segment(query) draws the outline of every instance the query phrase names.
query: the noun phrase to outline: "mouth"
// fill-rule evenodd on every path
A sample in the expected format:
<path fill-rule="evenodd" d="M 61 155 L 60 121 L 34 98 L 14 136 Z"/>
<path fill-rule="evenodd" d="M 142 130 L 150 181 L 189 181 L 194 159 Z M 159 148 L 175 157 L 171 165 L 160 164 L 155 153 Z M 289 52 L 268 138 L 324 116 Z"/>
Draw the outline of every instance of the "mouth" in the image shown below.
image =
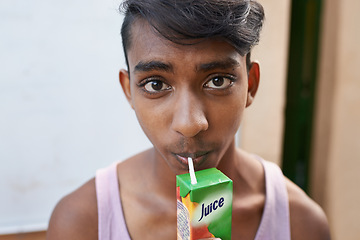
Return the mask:
<path fill-rule="evenodd" d="M 173 153 L 173 154 L 178 162 L 185 167 L 188 168 L 188 158 L 191 157 L 193 161 L 194 165 L 195 168 L 200 165 L 207 159 L 209 154 L 210 154 L 210 151 L 200 151 L 202 152 L 188 153 Z"/>

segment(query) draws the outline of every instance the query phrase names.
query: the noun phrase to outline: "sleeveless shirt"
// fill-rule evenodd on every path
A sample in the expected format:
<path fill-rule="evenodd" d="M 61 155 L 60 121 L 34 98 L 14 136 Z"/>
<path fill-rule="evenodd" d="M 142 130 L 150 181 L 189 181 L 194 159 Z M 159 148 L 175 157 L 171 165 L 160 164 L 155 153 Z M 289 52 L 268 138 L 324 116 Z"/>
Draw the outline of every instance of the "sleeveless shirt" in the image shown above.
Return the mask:
<path fill-rule="evenodd" d="M 265 203 L 262 217 L 254 240 L 290 240 L 290 229 L 289 204 L 285 180 L 282 172 L 276 164 L 259 158 L 263 166 L 265 174 L 265 182 L 266 192 Z M 119 190 L 119 185 L 117 175 L 117 167 L 118 161 L 106 168 L 97 170 L 96 175 L 96 190 L 98 210 L 98 240 L 131 240 L 130 236 L 128 232 L 122 209 Z"/>

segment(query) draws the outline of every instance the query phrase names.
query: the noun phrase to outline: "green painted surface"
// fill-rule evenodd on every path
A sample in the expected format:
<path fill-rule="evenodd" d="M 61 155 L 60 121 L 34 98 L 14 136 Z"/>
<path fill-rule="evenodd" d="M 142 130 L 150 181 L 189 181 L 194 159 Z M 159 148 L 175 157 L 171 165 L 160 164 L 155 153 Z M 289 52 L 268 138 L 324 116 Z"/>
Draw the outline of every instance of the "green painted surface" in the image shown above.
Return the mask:
<path fill-rule="evenodd" d="M 321 0 L 293 0 L 291 8 L 291 22 L 289 52 L 287 80 L 285 117 L 285 124 L 283 146 L 282 166 L 284 174 L 306 191 L 308 190 L 310 158 L 311 154 L 314 108 L 314 102 L 316 91 L 317 68 L 319 37 L 321 14 Z"/>

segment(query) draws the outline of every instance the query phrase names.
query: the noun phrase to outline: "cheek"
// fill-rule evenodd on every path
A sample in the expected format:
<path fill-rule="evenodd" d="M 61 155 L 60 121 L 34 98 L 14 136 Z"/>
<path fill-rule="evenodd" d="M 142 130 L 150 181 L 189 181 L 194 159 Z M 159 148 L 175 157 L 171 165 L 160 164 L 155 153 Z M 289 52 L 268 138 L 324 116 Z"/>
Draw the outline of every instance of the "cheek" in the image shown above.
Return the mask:
<path fill-rule="evenodd" d="M 237 92 L 230 98 L 223 102 L 217 102 L 216 107 L 212 106 L 213 109 L 216 109 L 216 111 L 212 111 L 212 120 L 213 118 L 212 124 L 215 124 L 214 128 L 216 128 L 223 132 L 227 131 L 232 134 L 237 131 L 240 125 L 243 115 L 245 109 L 246 101 L 246 95 L 243 90 L 242 92 Z"/>
<path fill-rule="evenodd" d="M 214 118 L 213 124 L 215 124 L 214 128 L 218 129 L 219 130 L 217 131 L 222 133 L 218 136 L 229 134 L 235 134 L 238 129 L 240 125 L 243 114 L 244 109 L 243 105 L 235 104 L 233 105 L 229 105 L 226 107 L 220 108 L 217 112 L 213 114 L 213 120 Z"/>
<path fill-rule="evenodd" d="M 157 115 L 152 112 L 154 111 L 151 111 L 151 108 L 144 104 L 138 103 L 137 104 L 136 99 L 133 104 L 134 104 L 134 109 L 139 123 L 143 130 L 144 130 L 145 134 L 148 134 L 149 130 L 153 129 L 153 127 L 155 124 L 155 116 Z"/>
<path fill-rule="evenodd" d="M 166 122 L 166 118 L 165 113 L 161 106 L 156 106 L 152 100 L 150 104 L 147 100 L 141 99 L 141 101 L 135 98 L 133 103 L 135 112 L 139 123 L 145 134 L 149 139 L 153 143 L 157 141 L 156 139 L 161 138 L 165 138 L 166 134 L 165 130 L 167 129 Z"/>
<path fill-rule="evenodd" d="M 136 115 L 138 121 L 145 134 L 148 135 L 148 129 L 152 129 L 152 125 L 154 124 L 154 111 L 153 113 L 152 108 L 141 96 L 141 94 L 139 90 L 136 85 L 132 82 L 131 90 L 131 94 L 132 98 L 131 99 L 131 103 Z"/>

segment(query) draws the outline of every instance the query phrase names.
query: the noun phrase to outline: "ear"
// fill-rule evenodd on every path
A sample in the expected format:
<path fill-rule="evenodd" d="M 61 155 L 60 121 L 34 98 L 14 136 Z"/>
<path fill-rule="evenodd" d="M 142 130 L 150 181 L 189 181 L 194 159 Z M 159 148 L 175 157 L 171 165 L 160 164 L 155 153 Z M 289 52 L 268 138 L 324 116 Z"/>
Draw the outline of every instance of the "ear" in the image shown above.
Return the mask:
<path fill-rule="evenodd" d="M 247 98 L 246 107 L 250 106 L 253 101 L 255 96 L 258 89 L 260 78 L 260 67 L 258 62 L 252 62 L 250 66 L 250 67 L 248 75 L 248 93 Z"/>
<path fill-rule="evenodd" d="M 133 107 L 131 95 L 130 80 L 128 71 L 121 69 L 119 73 L 119 80 L 124 93 L 131 107 L 132 109 Z"/>

